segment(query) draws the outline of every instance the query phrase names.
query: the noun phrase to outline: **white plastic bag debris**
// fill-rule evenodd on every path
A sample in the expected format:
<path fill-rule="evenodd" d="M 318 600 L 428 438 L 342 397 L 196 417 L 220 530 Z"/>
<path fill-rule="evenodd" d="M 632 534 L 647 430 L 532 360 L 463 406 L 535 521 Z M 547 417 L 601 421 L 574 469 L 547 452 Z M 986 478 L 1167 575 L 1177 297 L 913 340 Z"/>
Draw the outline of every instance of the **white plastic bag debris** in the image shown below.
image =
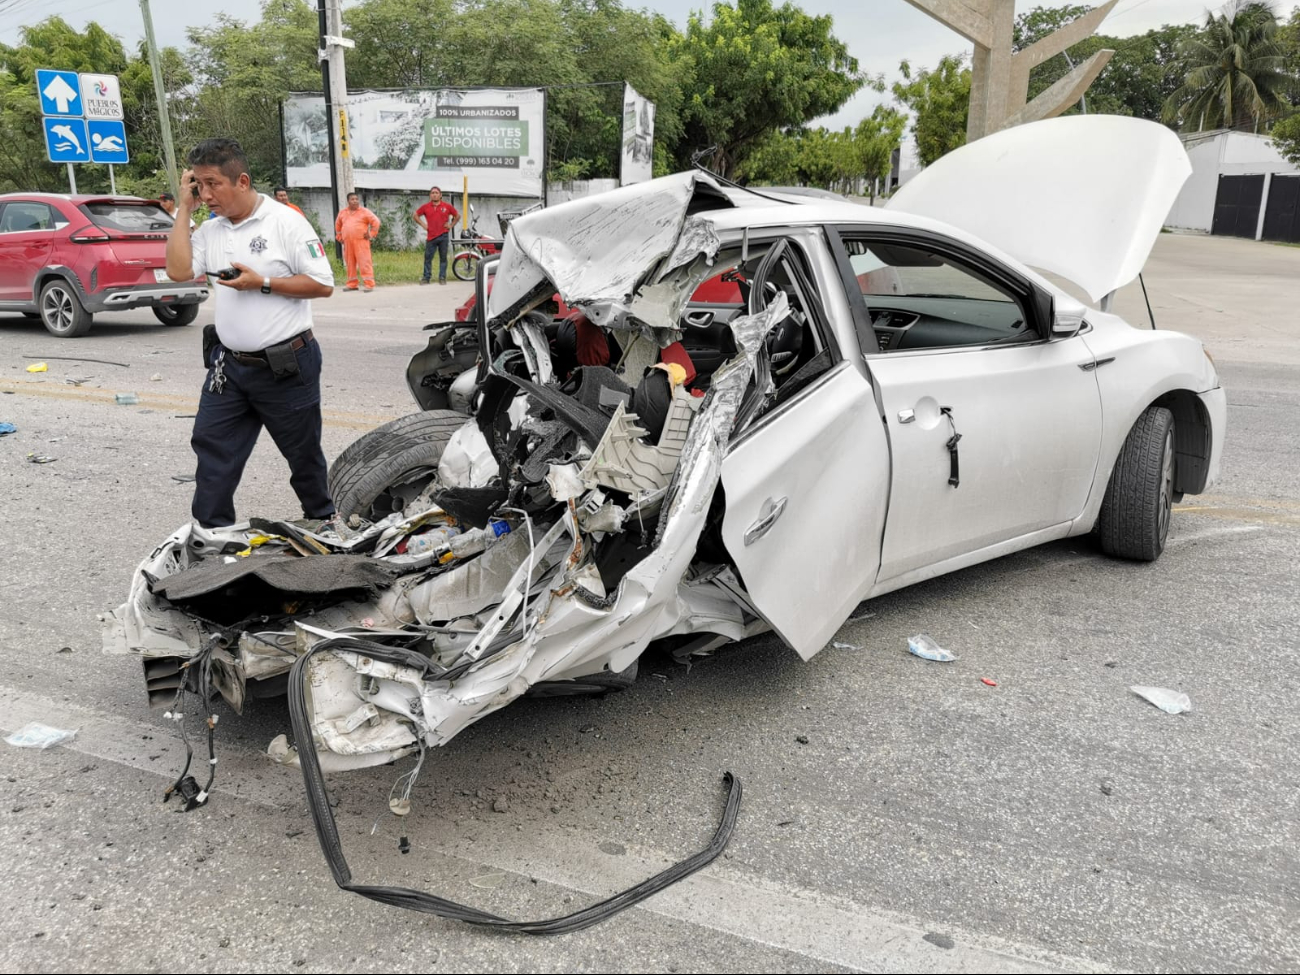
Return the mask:
<path fill-rule="evenodd" d="M 551 464 L 546 479 L 547 486 L 552 496 L 556 501 L 563 502 L 579 497 L 584 493 L 586 489 L 581 478 L 579 465 L 573 463 L 561 465 Z"/>
<path fill-rule="evenodd" d="M 77 729 L 69 730 L 59 729 L 32 721 L 4 739 L 7 743 L 16 747 L 46 749 L 72 740 L 77 733 Z"/>
<path fill-rule="evenodd" d="M 950 662 L 959 659 L 956 655 L 940 646 L 927 634 L 918 634 L 908 638 L 908 650 L 912 654 L 925 659 L 938 662 Z"/>
<path fill-rule="evenodd" d="M 499 472 L 499 466 L 486 439 L 476 423 L 468 422 L 453 434 L 449 440 L 439 461 L 439 481 L 444 487 L 469 488 L 485 486 Z"/>
<path fill-rule="evenodd" d="M 1130 691 L 1169 714 L 1176 714 L 1191 710 L 1192 706 L 1189 696 L 1185 693 L 1178 692 L 1167 688 L 1134 685 L 1129 687 Z"/>
<path fill-rule="evenodd" d="M 866 646 L 851 644 L 846 642 L 834 641 L 831 643 L 834 648 L 846 650 L 857 651 L 864 650 Z"/>

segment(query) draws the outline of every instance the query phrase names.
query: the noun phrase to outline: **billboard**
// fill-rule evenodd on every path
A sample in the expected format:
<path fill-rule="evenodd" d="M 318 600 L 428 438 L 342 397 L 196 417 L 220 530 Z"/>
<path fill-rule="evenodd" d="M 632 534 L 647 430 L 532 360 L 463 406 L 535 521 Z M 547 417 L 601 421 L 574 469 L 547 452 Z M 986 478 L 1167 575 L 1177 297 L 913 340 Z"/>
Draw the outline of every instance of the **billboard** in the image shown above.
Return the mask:
<path fill-rule="evenodd" d="M 623 134 L 621 158 L 620 181 L 622 185 L 650 180 L 653 174 L 653 141 L 655 104 L 642 96 L 629 85 L 624 85 Z"/>
<path fill-rule="evenodd" d="M 468 176 L 473 193 L 536 198 L 543 197 L 545 95 L 541 88 L 523 89 L 438 89 L 348 92 L 348 148 L 357 188 L 426 191 L 436 184 L 458 189 L 462 176 Z M 323 95 L 295 93 L 286 100 L 283 113 L 287 182 L 293 187 L 328 187 L 330 183 L 328 136 Z"/>

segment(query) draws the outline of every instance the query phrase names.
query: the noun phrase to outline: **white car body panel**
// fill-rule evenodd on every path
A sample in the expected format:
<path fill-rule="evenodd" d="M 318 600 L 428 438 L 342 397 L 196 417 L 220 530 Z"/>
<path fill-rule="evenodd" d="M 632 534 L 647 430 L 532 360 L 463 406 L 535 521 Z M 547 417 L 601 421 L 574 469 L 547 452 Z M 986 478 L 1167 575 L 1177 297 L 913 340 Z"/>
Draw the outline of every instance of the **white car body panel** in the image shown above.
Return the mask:
<path fill-rule="evenodd" d="M 893 459 L 893 482 L 879 575 L 880 581 L 1077 518 L 1086 504 L 1096 472 L 1102 424 L 1101 407 L 1094 373 L 1080 368 L 1094 359 L 1079 337 L 1064 340 L 995 348 L 972 348 L 888 353 L 867 358 L 880 389 Z M 958 431 L 959 484 L 949 484 L 950 456 L 945 445 Z M 905 411 L 912 411 L 913 421 L 900 422 Z"/>
<path fill-rule="evenodd" d="M 284 632 L 244 633 L 235 649 L 247 677 L 261 679 L 334 632 L 437 629 L 444 681 L 338 650 L 308 660 L 315 702 L 315 742 L 341 768 L 375 763 L 423 745 L 438 745 L 541 682 L 568 680 L 629 667 L 651 641 L 674 634 L 736 641 L 769 625 L 806 660 L 826 644 L 861 599 L 1092 527 L 1123 440 L 1142 411 L 1162 397 L 1209 430 L 1198 444 L 1196 422 L 1179 425 L 1179 453 L 1204 489 L 1218 473 L 1226 408 L 1216 373 L 1197 341 L 1175 332 L 1136 330 L 1115 316 L 1086 308 L 1081 333 L 1021 344 L 889 352 L 862 349 L 860 295 L 849 296 L 828 228 L 890 229 L 975 250 L 1067 306 L 1067 295 L 1026 266 L 1030 261 L 1085 284 L 1091 294 L 1113 287 L 1145 258 L 1151 213 L 1112 214 L 1124 201 L 1094 201 L 1069 224 L 1054 224 L 1032 192 L 1015 216 L 988 217 L 991 242 L 929 216 L 828 201 L 782 205 L 725 187 L 701 174 L 681 174 L 528 215 L 514 223 L 485 313 L 507 327 L 554 288 L 596 322 L 666 343 L 678 335 L 682 309 L 721 248 L 784 237 L 801 248 L 840 358 L 809 384 L 738 430 L 735 422 L 768 332 L 784 315 L 784 291 L 764 311 L 729 322 L 739 351 L 712 376 L 712 391 L 695 412 L 668 487 L 649 553 L 607 589 L 587 555 L 610 528 L 581 529 L 577 512 L 594 494 L 567 495 L 527 547 L 520 536 L 439 574 L 403 576 L 371 602 L 338 604 Z M 129 600 L 106 622 L 106 650 L 184 660 L 214 636 L 209 627 L 153 595 L 146 578 L 183 570 L 188 526 L 163 543 L 138 569 Z M 552 370 L 540 326 L 518 321 L 519 344 L 538 393 Z M 720 539 L 734 566 L 701 562 L 696 553 L 720 484 L 725 499 Z M 1004 161 L 960 207 L 925 206 L 958 222 L 1001 187 L 1023 191 Z M 1075 245 L 1011 232 L 1032 224 L 1118 252 L 1062 269 Z M 949 485 L 948 420 L 939 407 L 950 407 L 960 440 L 960 485 Z M 1142 128 L 1138 142 L 1156 147 L 1152 170 L 1173 180 L 1166 141 Z M 492 476 L 491 464 L 466 455 L 457 469 L 468 483 Z M 783 498 L 785 503 L 764 534 L 745 537 Z M 1149 178 L 1126 156 L 1127 175 L 1150 190 Z M 465 435 L 456 443 L 482 450 L 481 438 Z M 716 207 L 686 216 L 706 198 Z M 1063 317 L 1079 322 L 1077 302 Z"/>
<path fill-rule="evenodd" d="M 782 639 L 806 660 L 823 648 L 871 587 L 880 556 L 880 541 L 889 495 L 889 453 L 870 384 L 858 371 L 843 362 L 783 410 L 752 430 L 724 459 L 722 480 L 726 501 L 722 538 L 740 573 L 753 604 Z M 746 541 L 746 533 L 777 503 L 785 507 L 763 536 Z"/>
<path fill-rule="evenodd" d="M 945 155 L 902 186 L 886 205 L 890 211 L 932 216 L 961 227 L 1028 264 L 1077 282 L 1095 302 L 1137 277 L 1182 186 L 1191 173 L 1191 164 L 1177 135 L 1159 123 L 1119 116 L 1082 115 L 1057 118 L 1002 130 Z"/>

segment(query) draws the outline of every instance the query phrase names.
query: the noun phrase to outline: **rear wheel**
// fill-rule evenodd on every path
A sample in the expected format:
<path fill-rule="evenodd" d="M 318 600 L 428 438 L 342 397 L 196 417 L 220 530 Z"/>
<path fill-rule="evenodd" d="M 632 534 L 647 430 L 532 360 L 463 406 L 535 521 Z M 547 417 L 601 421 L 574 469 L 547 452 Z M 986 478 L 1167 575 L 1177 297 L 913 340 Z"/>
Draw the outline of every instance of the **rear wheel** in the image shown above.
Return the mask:
<path fill-rule="evenodd" d="M 88 333 L 94 317 L 82 305 L 72 285 L 59 277 L 45 284 L 40 295 L 40 318 L 49 332 L 58 337 L 78 337 Z"/>
<path fill-rule="evenodd" d="M 155 316 L 162 324 L 172 326 L 183 326 L 188 325 L 196 319 L 200 308 L 197 303 L 178 305 L 155 305 L 151 307 Z"/>
<path fill-rule="evenodd" d="M 462 281 L 473 281 L 476 277 L 478 268 L 481 258 L 475 251 L 463 251 L 454 257 L 452 264 L 452 271 L 455 277 Z"/>
<path fill-rule="evenodd" d="M 1131 429 L 1118 457 L 1109 482 L 1098 520 L 1097 531 L 1103 551 L 1110 555 L 1152 562 L 1159 557 L 1166 543 L 1174 501 L 1175 455 L 1175 432 L 1173 414 L 1164 407 L 1149 407 Z"/>
<path fill-rule="evenodd" d="M 408 415 L 389 422 L 365 434 L 344 450 L 329 468 L 328 483 L 338 514 L 345 519 L 355 514 L 374 522 L 403 507 L 423 490 L 436 475 L 441 455 L 451 437 L 468 419 L 462 414 L 444 409 Z"/>

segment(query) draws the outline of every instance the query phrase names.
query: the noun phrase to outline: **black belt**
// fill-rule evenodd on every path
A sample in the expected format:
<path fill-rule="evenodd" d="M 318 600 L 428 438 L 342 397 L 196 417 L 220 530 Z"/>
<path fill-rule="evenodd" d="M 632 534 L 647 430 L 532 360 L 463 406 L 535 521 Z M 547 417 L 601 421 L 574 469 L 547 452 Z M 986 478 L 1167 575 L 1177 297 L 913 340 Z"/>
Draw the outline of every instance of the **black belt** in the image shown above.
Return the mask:
<path fill-rule="evenodd" d="M 245 365 L 260 366 L 270 368 L 265 349 L 253 352 L 240 352 L 233 350 L 228 350 L 235 359 Z M 312 330 L 308 329 L 283 343 L 288 345 L 290 350 L 295 352 L 303 348 L 314 337 Z"/>

